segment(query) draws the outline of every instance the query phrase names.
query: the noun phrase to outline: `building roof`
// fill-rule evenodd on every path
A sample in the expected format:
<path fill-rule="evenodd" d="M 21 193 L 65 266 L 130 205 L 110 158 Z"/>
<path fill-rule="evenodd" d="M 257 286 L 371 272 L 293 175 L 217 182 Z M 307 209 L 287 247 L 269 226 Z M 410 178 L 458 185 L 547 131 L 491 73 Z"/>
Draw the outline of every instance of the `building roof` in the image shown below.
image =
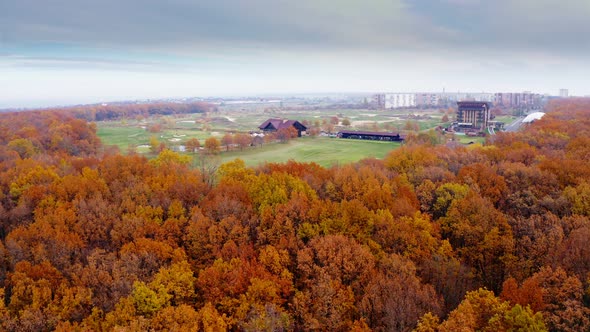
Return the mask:
<path fill-rule="evenodd" d="M 485 107 L 490 108 L 490 104 L 489 102 L 475 101 L 459 101 L 457 103 L 459 107 L 472 108 L 480 108 Z"/>
<path fill-rule="evenodd" d="M 387 132 L 380 132 L 360 131 L 356 131 L 344 130 L 339 132 L 339 134 L 356 135 L 374 136 L 391 137 L 399 137 L 400 135 L 399 133 Z"/>
<path fill-rule="evenodd" d="M 535 112 L 528 115 L 524 118 L 522 122 L 525 123 L 529 123 L 533 122 L 542 118 L 545 114 L 544 112 Z"/>
<path fill-rule="evenodd" d="M 278 130 L 278 128 L 282 122 L 282 119 L 269 119 L 264 122 L 257 128 L 262 129 L 264 129 L 268 127 L 269 125 L 270 124 L 273 128 Z"/>
<path fill-rule="evenodd" d="M 279 129 L 282 128 L 294 126 L 298 121 L 294 120 L 286 120 L 280 124 Z"/>
<path fill-rule="evenodd" d="M 297 125 L 305 129 L 302 130 L 304 130 L 308 129 L 299 122 L 300 121 L 294 120 L 272 119 L 268 119 L 257 128 L 262 129 L 260 130 L 269 129 L 279 130 L 283 128 L 288 128 Z M 273 128 L 269 128 L 269 124 L 271 127 Z"/>

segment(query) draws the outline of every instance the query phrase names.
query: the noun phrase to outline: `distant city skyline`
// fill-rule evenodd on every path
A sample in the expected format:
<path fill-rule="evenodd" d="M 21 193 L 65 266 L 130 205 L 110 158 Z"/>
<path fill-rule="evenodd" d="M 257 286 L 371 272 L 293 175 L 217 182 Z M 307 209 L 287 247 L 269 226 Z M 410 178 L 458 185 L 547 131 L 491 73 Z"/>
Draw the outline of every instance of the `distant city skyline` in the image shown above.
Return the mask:
<path fill-rule="evenodd" d="M 87 2 L 71 0 L 44 2 L 29 0 L 4 0 L 0 4 L 0 107 L 33 107 L 126 100 L 184 97 L 236 96 L 311 93 L 360 93 L 432 91 L 465 92 L 514 92 L 531 91 L 542 94 L 559 95 L 559 89 L 568 89 L 570 96 L 590 95 L 590 45 L 578 36 L 590 35 L 590 2 L 581 0 L 500 0 L 496 1 L 470 0 L 313 1 L 282 2 L 267 0 L 244 2 L 236 0 L 201 1 L 171 0 L 166 2 L 141 0 Z"/>

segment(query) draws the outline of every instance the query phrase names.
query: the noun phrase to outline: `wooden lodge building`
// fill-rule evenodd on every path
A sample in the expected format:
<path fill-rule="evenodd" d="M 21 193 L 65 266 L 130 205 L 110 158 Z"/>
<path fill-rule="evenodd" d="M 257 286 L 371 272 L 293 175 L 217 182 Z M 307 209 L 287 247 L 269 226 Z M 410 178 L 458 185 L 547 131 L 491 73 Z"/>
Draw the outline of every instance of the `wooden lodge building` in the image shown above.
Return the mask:
<path fill-rule="evenodd" d="M 338 132 L 337 137 L 342 138 L 357 139 L 368 140 L 391 141 L 395 141 L 400 142 L 404 140 L 404 137 L 398 133 L 386 132 L 381 132 L 359 131 L 353 131 L 346 130 Z"/>
<path fill-rule="evenodd" d="M 272 119 L 268 119 L 257 128 L 265 132 L 275 132 L 281 129 L 285 128 L 294 127 L 297 131 L 299 137 L 301 137 L 303 132 L 307 131 L 307 127 L 300 123 L 299 121 L 295 120 Z"/>

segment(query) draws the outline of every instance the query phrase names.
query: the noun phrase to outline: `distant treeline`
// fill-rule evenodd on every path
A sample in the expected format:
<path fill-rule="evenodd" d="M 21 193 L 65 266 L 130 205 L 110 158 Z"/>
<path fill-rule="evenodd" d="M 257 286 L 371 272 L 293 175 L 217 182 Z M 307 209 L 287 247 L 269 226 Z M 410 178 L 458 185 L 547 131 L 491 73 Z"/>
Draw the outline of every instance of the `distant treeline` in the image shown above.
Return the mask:
<path fill-rule="evenodd" d="M 96 121 L 117 120 L 123 118 L 127 118 L 140 116 L 145 117 L 161 115 L 190 114 L 207 112 L 213 109 L 213 105 L 205 102 L 178 103 L 172 102 L 155 102 L 153 103 L 142 103 L 138 104 L 134 103 L 102 104 L 73 106 L 63 107 L 57 107 L 41 110 L 44 112 L 57 112 L 61 113 L 65 112 L 77 118 L 89 121 Z"/>
<path fill-rule="evenodd" d="M 41 155 L 93 156 L 97 153 L 102 145 L 101 141 L 96 135 L 96 125 L 88 122 L 83 119 L 77 119 L 67 112 L 51 111 L 28 111 L 26 112 L 0 113 L 0 162 L 18 159 L 37 158 Z"/>
<path fill-rule="evenodd" d="M 5 149 L 0 149 L 0 161 L 7 150 L 18 153 L 21 158 L 28 158 L 41 153 L 45 154 L 64 153 L 73 156 L 87 156 L 95 154 L 102 145 L 96 134 L 96 125 L 87 122 L 160 115 L 186 114 L 207 112 L 212 106 L 206 103 L 190 103 L 186 104 L 172 103 L 148 103 L 142 104 L 89 105 L 18 112 L 0 113 L 0 142 Z"/>
<path fill-rule="evenodd" d="M 116 120 L 121 118 L 125 118 L 141 116 L 146 117 L 160 115 L 190 114 L 195 113 L 203 113 L 208 111 L 213 107 L 210 104 L 201 102 L 187 103 L 167 103 L 162 102 L 158 103 L 132 104 L 102 105 L 97 105 L 68 108 L 68 110 L 72 112 L 75 117 L 84 119 L 88 121 L 95 121 Z"/>

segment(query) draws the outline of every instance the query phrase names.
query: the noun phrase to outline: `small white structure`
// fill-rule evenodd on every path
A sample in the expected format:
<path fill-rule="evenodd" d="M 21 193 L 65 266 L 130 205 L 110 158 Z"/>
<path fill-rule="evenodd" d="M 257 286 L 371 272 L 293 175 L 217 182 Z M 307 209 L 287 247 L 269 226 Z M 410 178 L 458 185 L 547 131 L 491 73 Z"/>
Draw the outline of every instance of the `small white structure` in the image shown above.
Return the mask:
<path fill-rule="evenodd" d="M 528 115 L 523 119 L 522 123 L 531 123 L 542 118 L 545 114 L 544 112 L 535 112 Z"/>

